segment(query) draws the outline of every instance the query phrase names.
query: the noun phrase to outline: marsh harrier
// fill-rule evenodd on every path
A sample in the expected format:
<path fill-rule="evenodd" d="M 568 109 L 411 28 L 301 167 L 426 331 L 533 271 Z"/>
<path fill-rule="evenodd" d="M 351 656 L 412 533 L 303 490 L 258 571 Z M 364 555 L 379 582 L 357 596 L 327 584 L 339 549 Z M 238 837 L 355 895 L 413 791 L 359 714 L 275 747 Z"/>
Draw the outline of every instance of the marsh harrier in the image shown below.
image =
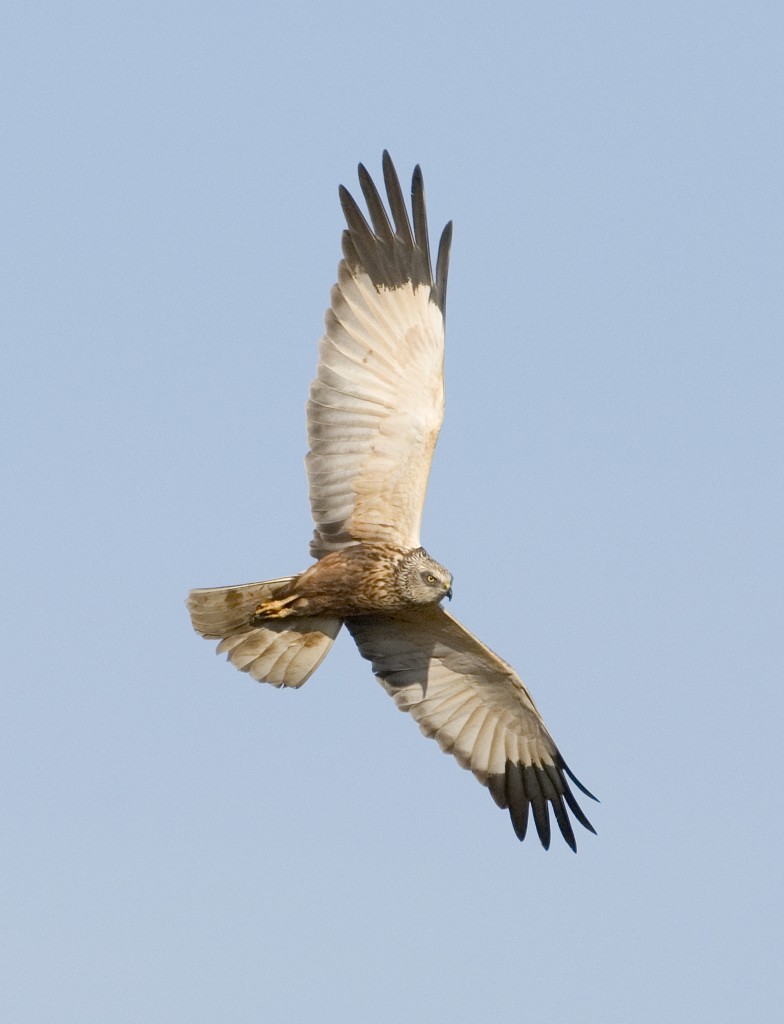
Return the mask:
<path fill-rule="evenodd" d="M 420 546 L 420 526 L 430 466 L 444 412 L 443 368 L 447 274 L 452 223 L 442 231 L 434 275 L 431 268 L 422 173 L 415 168 L 411 191 L 412 225 L 393 162 L 384 152 L 383 173 L 391 218 L 367 170 L 359 165 L 359 179 L 370 222 L 344 187 L 339 194 L 347 225 L 342 242 L 343 252 L 319 349 L 318 368 L 307 405 L 309 494 L 315 529 L 310 551 L 316 562 L 298 576 L 232 587 L 192 590 L 187 601 L 195 630 L 205 637 L 217 640 L 233 665 L 260 681 L 287 687 L 301 687 L 326 656 L 343 623 L 398 708 L 410 712 L 422 730 L 486 785 L 499 807 L 508 808 L 516 836 L 525 838 L 530 811 L 543 847 L 550 844 L 550 809 L 568 846 L 577 849 L 568 810 L 587 830 L 594 831 L 574 797 L 568 780 L 591 796 L 567 767 L 529 693 L 515 671 L 440 606 L 452 593 L 452 575 Z"/>

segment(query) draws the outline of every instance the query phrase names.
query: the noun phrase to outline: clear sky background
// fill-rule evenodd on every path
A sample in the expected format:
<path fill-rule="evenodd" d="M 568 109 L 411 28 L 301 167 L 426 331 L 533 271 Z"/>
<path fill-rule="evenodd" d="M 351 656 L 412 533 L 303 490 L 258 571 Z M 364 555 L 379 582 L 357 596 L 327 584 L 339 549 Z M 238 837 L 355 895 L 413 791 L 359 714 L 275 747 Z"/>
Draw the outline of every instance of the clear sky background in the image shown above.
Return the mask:
<path fill-rule="evenodd" d="M 645 1024 L 776 1020 L 782 1001 L 782 679 L 784 280 L 784 13 L 779 3 L 172 3 L 31 3 L 3 13 L 2 304 L 3 603 L 1 953 L 0 1017 L 15 1024 L 516 1021 Z M 354 188 L 359 159 L 377 176 L 387 146 L 406 180 L 417 161 L 424 167 L 432 235 L 455 219 L 447 334 L 447 415 L 431 479 L 422 541 L 456 576 L 452 613 L 519 669 L 571 767 L 603 802 L 587 807 L 599 836 L 579 830 L 577 857 L 558 839 L 546 854 L 532 836 L 521 846 L 486 791 L 395 709 L 346 635 L 302 691 L 280 692 L 240 676 L 192 632 L 183 601 L 189 589 L 288 575 L 309 565 L 304 405 L 340 248 L 339 182 Z"/>

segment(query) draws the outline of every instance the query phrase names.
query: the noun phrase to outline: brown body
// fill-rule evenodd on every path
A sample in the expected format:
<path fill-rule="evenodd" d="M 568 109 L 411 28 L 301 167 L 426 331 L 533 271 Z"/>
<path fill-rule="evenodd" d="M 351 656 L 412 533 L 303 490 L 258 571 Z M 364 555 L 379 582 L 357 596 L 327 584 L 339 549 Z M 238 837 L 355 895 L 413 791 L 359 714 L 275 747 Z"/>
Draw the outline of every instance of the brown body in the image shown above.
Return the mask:
<path fill-rule="evenodd" d="M 257 606 L 253 619 L 257 623 L 266 619 L 299 616 L 327 615 L 342 618 L 365 614 L 396 611 L 411 606 L 412 602 L 404 597 L 396 583 L 398 567 L 408 552 L 404 548 L 390 544 L 359 544 L 326 555 L 292 580 L 283 596 L 263 602 Z"/>

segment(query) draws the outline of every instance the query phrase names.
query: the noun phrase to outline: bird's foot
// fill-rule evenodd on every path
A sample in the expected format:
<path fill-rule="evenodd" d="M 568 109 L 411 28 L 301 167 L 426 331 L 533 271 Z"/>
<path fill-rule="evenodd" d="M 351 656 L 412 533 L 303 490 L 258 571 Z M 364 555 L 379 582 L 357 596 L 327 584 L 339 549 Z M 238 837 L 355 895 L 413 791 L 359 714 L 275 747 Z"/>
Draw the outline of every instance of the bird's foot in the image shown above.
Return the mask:
<path fill-rule="evenodd" d="M 279 599 L 271 599 L 260 603 L 256 608 L 251 618 L 251 624 L 259 624 L 264 620 L 285 618 L 295 614 L 295 612 L 291 605 L 297 598 L 293 596 Z"/>

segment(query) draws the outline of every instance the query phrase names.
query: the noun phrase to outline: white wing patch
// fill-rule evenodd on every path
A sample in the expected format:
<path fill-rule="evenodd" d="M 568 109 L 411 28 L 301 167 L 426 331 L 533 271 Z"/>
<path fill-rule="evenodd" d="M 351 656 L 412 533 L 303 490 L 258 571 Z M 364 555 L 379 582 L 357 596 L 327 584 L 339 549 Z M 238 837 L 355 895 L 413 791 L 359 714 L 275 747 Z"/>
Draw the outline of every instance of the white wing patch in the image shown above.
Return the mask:
<path fill-rule="evenodd" d="M 317 529 L 311 551 L 316 557 L 358 541 L 392 543 L 417 548 L 427 481 L 444 410 L 443 360 L 444 354 L 444 321 L 440 309 L 430 298 L 430 288 L 406 283 L 397 288 L 376 287 L 364 272 L 353 275 L 343 260 L 326 319 L 326 333 L 320 343 L 317 377 L 311 387 L 307 411 L 310 451 L 307 458 L 311 507 Z"/>

